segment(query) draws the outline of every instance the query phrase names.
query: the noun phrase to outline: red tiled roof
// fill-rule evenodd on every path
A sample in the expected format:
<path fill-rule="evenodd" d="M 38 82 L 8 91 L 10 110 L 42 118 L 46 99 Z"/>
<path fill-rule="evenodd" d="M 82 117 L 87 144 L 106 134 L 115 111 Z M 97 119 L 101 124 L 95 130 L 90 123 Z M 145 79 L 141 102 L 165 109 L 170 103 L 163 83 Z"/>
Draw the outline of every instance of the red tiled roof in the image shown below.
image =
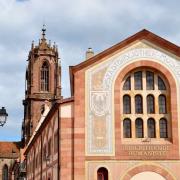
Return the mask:
<path fill-rule="evenodd" d="M 0 158 L 16 158 L 18 157 L 20 152 L 21 142 L 0 142 Z"/>

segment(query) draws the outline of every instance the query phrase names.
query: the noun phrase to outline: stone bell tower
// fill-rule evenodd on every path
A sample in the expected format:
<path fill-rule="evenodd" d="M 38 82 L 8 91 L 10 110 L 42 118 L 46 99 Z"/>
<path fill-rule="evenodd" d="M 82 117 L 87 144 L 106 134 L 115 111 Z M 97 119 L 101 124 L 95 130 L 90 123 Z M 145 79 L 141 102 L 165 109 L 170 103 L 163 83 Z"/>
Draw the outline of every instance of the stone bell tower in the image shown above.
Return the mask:
<path fill-rule="evenodd" d="M 53 102 L 61 98 L 61 67 L 58 61 L 59 60 L 58 55 L 58 50 L 56 45 L 51 46 L 51 42 L 47 42 L 45 35 L 46 30 L 44 25 L 43 25 L 41 41 L 39 39 L 39 43 L 36 47 L 33 42 L 28 58 L 28 65 L 26 71 L 26 79 L 25 96 L 25 100 L 23 101 L 24 109 L 23 135 L 22 136 L 27 144 L 36 127 L 43 113 L 45 103 L 48 103 L 48 106 L 51 106 Z"/>

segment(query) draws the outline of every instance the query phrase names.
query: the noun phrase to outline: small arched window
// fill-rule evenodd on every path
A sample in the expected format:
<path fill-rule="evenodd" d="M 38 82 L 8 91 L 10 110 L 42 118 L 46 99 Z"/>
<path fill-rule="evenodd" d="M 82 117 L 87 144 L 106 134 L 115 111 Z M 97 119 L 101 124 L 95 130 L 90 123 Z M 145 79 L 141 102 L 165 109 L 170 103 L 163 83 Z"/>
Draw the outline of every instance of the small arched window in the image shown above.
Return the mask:
<path fill-rule="evenodd" d="M 123 128 L 124 138 L 131 138 L 131 120 L 127 118 L 125 120 L 124 118 L 123 124 Z"/>
<path fill-rule="evenodd" d="M 131 99 L 129 95 L 124 95 L 123 98 L 123 113 L 126 114 L 130 114 L 131 112 Z"/>
<path fill-rule="evenodd" d="M 108 170 L 106 168 L 102 167 L 98 169 L 97 174 L 97 180 L 108 180 Z"/>
<path fill-rule="evenodd" d="M 8 166 L 5 164 L 2 171 L 3 171 L 2 174 L 3 172 L 2 176 L 2 180 L 8 180 Z"/>
<path fill-rule="evenodd" d="M 47 62 L 44 62 L 41 68 L 41 91 L 49 91 L 49 67 Z"/>
<path fill-rule="evenodd" d="M 161 118 L 163 119 L 160 119 L 159 123 L 160 133 L 160 138 L 168 138 L 168 131 L 167 126 L 168 128 L 167 121 L 165 118 Z"/>
<path fill-rule="evenodd" d="M 140 95 L 136 95 L 135 98 L 135 113 L 138 114 L 142 114 L 143 112 L 143 105 L 142 96 Z"/>
<path fill-rule="evenodd" d="M 144 137 L 143 124 L 143 120 L 141 118 L 137 118 L 135 122 L 136 134 L 136 138 L 143 138 Z"/>
<path fill-rule="evenodd" d="M 147 98 L 147 112 L 148 114 L 152 114 L 155 113 L 154 100 L 154 96 L 152 95 L 148 95 Z"/>
<path fill-rule="evenodd" d="M 156 137 L 156 133 L 155 120 L 153 118 L 149 118 L 147 122 L 148 128 L 148 137 L 151 138 L 155 138 Z"/>
<path fill-rule="evenodd" d="M 159 98 L 159 114 L 166 114 L 167 111 L 166 106 L 166 96 L 164 95 L 160 95 Z"/>

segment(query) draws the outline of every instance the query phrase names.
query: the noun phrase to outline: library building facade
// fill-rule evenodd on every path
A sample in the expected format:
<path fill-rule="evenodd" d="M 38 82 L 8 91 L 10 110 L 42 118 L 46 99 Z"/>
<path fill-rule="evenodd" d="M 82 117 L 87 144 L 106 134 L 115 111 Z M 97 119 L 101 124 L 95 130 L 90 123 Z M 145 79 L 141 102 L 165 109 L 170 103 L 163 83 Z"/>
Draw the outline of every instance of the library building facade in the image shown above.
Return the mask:
<path fill-rule="evenodd" d="M 26 85 L 25 98 L 23 102 L 24 106 L 23 136 L 22 139 L 24 158 L 19 160 L 19 164 L 26 162 L 26 179 L 31 180 L 130 180 L 180 180 L 180 68 L 180 47 L 158 36 L 147 30 L 143 30 L 115 45 L 96 55 L 90 47 L 86 53 L 86 59 L 81 63 L 77 65 L 69 67 L 71 97 L 65 99 L 61 95 L 61 67 L 58 52 L 56 45 L 51 46 L 46 40 L 45 33 L 45 29 L 43 29 L 42 39 L 36 47 L 33 43 L 28 58 L 28 65 L 26 73 Z"/>

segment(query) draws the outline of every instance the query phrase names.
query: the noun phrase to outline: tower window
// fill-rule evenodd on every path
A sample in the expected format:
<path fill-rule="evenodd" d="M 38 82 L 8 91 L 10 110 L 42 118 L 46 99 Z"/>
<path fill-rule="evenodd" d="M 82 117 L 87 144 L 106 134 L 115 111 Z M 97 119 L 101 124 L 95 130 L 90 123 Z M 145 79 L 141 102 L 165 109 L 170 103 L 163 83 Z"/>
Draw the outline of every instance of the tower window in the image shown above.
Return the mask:
<path fill-rule="evenodd" d="M 47 63 L 48 62 L 44 62 L 41 68 L 41 91 L 49 91 L 49 67 Z"/>

